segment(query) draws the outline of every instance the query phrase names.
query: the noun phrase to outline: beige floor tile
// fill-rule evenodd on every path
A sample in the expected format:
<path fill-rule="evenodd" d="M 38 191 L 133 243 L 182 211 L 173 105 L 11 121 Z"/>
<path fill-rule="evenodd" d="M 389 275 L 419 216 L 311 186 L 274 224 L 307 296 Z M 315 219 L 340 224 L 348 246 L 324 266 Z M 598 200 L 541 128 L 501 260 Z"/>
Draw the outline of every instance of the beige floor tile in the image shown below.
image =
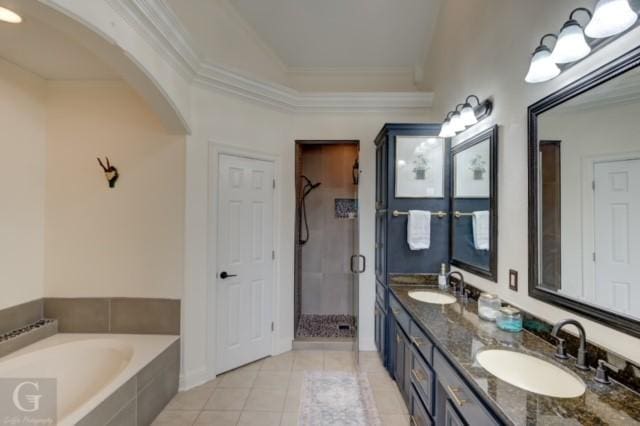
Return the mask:
<path fill-rule="evenodd" d="M 390 375 L 386 372 L 379 373 L 369 372 L 367 376 L 369 383 L 372 389 L 391 390 L 391 387 L 396 385 Z"/>
<path fill-rule="evenodd" d="M 251 390 L 244 406 L 244 410 L 251 411 L 260 411 L 283 412 L 286 395 L 286 390 L 282 389 L 264 388 L 255 388 Z"/>
<path fill-rule="evenodd" d="M 155 426 L 179 426 L 192 425 L 198 416 L 200 411 L 192 410 L 169 410 L 165 409 L 165 410 L 161 412 L 152 424 Z"/>
<path fill-rule="evenodd" d="M 196 420 L 194 424 L 199 426 L 203 425 L 212 426 L 235 426 L 238 422 L 241 412 L 239 411 L 202 411 L 199 416 Z"/>
<path fill-rule="evenodd" d="M 213 394 L 207 403 L 205 409 L 210 410 L 218 410 L 222 411 L 227 410 L 242 410 L 250 392 L 250 389 L 246 388 L 219 388 L 214 390 Z"/>
<path fill-rule="evenodd" d="M 324 363 L 324 370 L 329 371 L 343 371 L 350 372 L 355 371 L 355 365 L 353 360 L 349 360 L 330 358 L 325 358 Z"/>
<path fill-rule="evenodd" d="M 287 413 L 296 412 L 296 414 L 299 410 L 301 399 L 301 388 L 291 388 L 287 390 L 285 401 L 284 410 Z"/>
<path fill-rule="evenodd" d="M 217 388 L 248 388 L 252 388 L 258 373 L 258 370 L 252 371 L 242 370 L 238 370 L 223 374 L 220 378 Z"/>
<path fill-rule="evenodd" d="M 343 351 L 326 351 L 324 357 L 325 361 L 329 359 L 330 360 L 334 360 L 340 362 L 354 362 L 355 358 L 353 352 Z"/>
<path fill-rule="evenodd" d="M 285 412 L 282 416 L 281 422 L 280 425 L 283 426 L 297 426 L 298 424 L 298 419 L 299 415 L 296 411 L 296 413 L 289 413 Z"/>
<path fill-rule="evenodd" d="M 324 366 L 324 356 L 323 352 L 319 351 L 300 351 L 296 353 L 293 365 L 293 371 L 303 371 L 307 370 L 311 371 L 316 370 L 322 370 Z"/>
<path fill-rule="evenodd" d="M 171 400 L 167 406 L 168 410 L 200 410 L 204 407 L 214 390 L 214 388 L 204 387 L 198 387 L 184 392 L 180 392 Z"/>
<path fill-rule="evenodd" d="M 282 413 L 269 412 L 257 411 L 242 411 L 238 425 L 241 426 L 279 426 L 282 417 Z"/>
<path fill-rule="evenodd" d="M 290 379 L 291 373 L 287 371 L 260 371 L 257 376 L 253 386 L 255 388 L 287 389 Z"/>
<path fill-rule="evenodd" d="M 373 392 L 374 398 L 378 412 L 382 415 L 393 414 L 407 414 L 407 409 L 403 401 L 398 398 L 396 391 L 390 390 L 375 390 L 374 388 Z"/>
<path fill-rule="evenodd" d="M 381 373 L 387 371 L 379 358 L 360 358 L 358 366 L 358 370 L 365 372 L 372 372 Z"/>
<path fill-rule="evenodd" d="M 262 371 L 291 371 L 293 366 L 294 356 L 293 352 L 289 352 L 272 357 L 266 358 L 260 367 Z"/>
<path fill-rule="evenodd" d="M 301 389 L 304 378 L 305 372 L 303 371 L 293 371 L 290 376 L 289 385 L 288 389 Z"/>
<path fill-rule="evenodd" d="M 381 418 L 382 426 L 410 426 L 410 419 L 409 415 L 401 414 L 395 415 L 382 415 Z"/>

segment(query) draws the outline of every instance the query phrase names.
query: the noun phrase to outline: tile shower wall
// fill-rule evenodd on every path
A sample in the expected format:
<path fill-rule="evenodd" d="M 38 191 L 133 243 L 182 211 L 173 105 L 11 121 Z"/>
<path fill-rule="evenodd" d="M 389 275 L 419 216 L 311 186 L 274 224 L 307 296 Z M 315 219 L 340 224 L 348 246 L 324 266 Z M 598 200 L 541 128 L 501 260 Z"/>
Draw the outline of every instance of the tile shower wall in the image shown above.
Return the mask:
<path fill-rule="evenodd" d="M 300 258 L 301 274 L 301 313 L 318 315 L 353 314 L 352 285 L 352 276 L 350 270 L 350 258 L 354 251 L 354 232 L 357 220 L 337 217 L 335 199 L 352 199 L 356 197 L 356 189 L 352 180 L 352 167 L 358 155 L 356 144 L 330 144 L 326 145 L 303 145 L 302 156 L 302 173 L 314 183 L 321 181 L 321 185 L 306 197 L 307 216 L 309 227 L 309 240 L 301 249 Z"/>

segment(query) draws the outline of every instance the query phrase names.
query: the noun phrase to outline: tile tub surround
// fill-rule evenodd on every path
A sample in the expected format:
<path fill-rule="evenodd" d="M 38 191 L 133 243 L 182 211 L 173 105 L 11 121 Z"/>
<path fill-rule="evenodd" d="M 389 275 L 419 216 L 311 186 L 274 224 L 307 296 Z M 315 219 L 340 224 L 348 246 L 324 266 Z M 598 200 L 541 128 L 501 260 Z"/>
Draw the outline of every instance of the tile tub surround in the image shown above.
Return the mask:
<path fill-rule="evenodd" d="M 0 335 L 0 358 L 23 348 L 36 342 L 51 336 L 58 332 L 58 325 L 56 320 L 49 320 L 42 319 L 17 329 Z"/>
<path fill-rule="evenodd" d="M 174 299 L 128 298 L 44 298 L 44 317 L 58 319 L 60 333 L 120 333 L 180 335 L 180 300 Z"/>
<path fill-rule="evenodd" d="M 251 425 L 260 426 L 297 425 L 300 413 L 303 382 L 305 374 L 321 371 L 333 372 L 339 371 L 366 373 L 379 416 L 384 426 L 409 426 L 409 417 L 407 408 L 397 387 L 385 369 L 376 352 L 361 352 L 358 368 L 353 362 L 353 354 L 339 351 L 293 351 L 264 359 L 221 375 L 209 382 L 190 390 L 178 393 L 161 414 L 154 420 L 153 426 L 218 425 Z"/>
<path fill-rule="evenodd" d="M 132 348 L 131 358 L 116 375 L 79 407 L 62 420 L 61 425 L 77 424 L 82 425 L 149 425 L 157 415 L 177 392 L 180 363 L 180 342 L 177 336 L 117 334 L 57 334 L 20 350 L 2 359 L 0 363 L 22 356 L 38 356 L 38 351 L 56 350 L 66 344 L 91 344 L 91 340 L 108 341 L 116 340 L 121 344 Z M 62 381 L 68 381 L 70 371 L 60 371 Z M 70 353 L 69 357 L 73 357 L 76 353 Z M 83 377 L 73 377 L 74 381 Z"/>
<path fill-rule="evenodd" d="M 32 301 L 0 310 L 0 334 L 15 330 L 30 324 L 34 323 L 43 318 L 43 314 L 44 304 L 42 299 L 37 299 Z"/>
<path fill-rule="evenodd" d="M 519 333 L 510 333 L 499 330 L 494 323 L 485 322 L 477 317 L 477 303 L 472 299 L 465 304 L 458 303 L 442 306 L 418 302 L 408 296 L 409 291 L 434 287 L 403 285 L 392 285 L 390 289 L 417 323 L 429 336 L 476 392 L 488 402 L 496 414 L 509 424 L 523 425 L 572 424 L 622 424 L 627 425 L 640 424 L 640 395 L 619 384 L 601 385 L 594 381 L 594 371 L 583 372 L 574 368 L 575 360 L 559 361 L 553 357 L 555 347 L 539 337 L 527 331 Z M 498 379 L 479 366 L 475 360 L 475 353 L 484 348 L 501 348 L 520 351 L 546 360 L 569 370 L 583 379 L 587 386 L 586 393 L 581 397 L 569 399 L 551 398 L 523 390 Z"/>

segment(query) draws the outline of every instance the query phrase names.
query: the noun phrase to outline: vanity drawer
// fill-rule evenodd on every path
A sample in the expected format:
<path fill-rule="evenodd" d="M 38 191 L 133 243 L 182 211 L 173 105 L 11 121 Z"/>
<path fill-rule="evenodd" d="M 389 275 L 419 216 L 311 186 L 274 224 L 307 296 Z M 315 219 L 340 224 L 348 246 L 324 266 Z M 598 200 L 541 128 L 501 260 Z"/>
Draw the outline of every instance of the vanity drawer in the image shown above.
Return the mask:
<path fill-rule="evenodd" d="M 419 328 L 415 322 L 411 321 L 410 328 L 409 337 L 414 346 L 416 347 L 430 366 L 434 365 L 433 364 L 433 351 L 434 346 L 432 342 L 423 331 Z"/>
<path fill-rule="evenodd" d="M 434 369 L 440 384 L 440 388 L 445 394 L 446 403 L 455 408 L 454 412 L 457 411 L 464 420 L 468 423 L 472 422 L 473 426 L 496 426 L 500 424 L 490 413 L 440 352 L 436 350 L 434 353 Z"/>
<path fill-rule="evenodd" d="M 390 294 L 390 298 L 389 303 L 390 308 L 397 321 L 405 332 L 407 334 L 409 334 L 410 326 L 411 321 L 409 315 L 392 294 Z"/>
<path fill-rule="evenodd" d="M 426 409 L 424 406 L 422 401 L 414 387 L 412 387 L 410 394 L 410 407 L 411 419 L 410 426 L 430 426 L 434 424 Z"/>
<path fill-rule="evenodd" d="M 384 286 L 381 282 L 376 279 L 376 299 L 378 303 L 382 306 L 385 306 L 385 296 L 386 290 Z"/>
<path fill-rule="evenodd" d="M 434 415 L 435 383 L 435 376 L 433 370 L 429 366 L 422 358 L 415 347 L 412 347 L 411 354 L 411 361 L 410 365 L 411 371 L 411 381 L 422 400 L 429 414 Z"/>

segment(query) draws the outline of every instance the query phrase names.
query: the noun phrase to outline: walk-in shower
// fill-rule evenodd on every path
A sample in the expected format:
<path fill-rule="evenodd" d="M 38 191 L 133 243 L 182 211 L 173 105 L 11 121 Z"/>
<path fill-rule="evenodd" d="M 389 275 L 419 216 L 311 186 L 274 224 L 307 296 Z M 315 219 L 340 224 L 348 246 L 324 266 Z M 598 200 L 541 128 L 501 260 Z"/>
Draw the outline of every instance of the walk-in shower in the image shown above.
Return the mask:
<path fill-rule="evenodd" d="M 332 142 L 297 143 L 296 162 L 296 204 L 297 210 L 296 225 L 295 313 L 296 340 L 323 340 L 350 341 L 355 337 L 357 328 L 354 288 L 354 275 L 351 263 L 352 256 L 357 252 L 358 217 L 357 212 L 357 181 L 354 177 L 354 168 L 358 158 L 358 143 Z"/>

